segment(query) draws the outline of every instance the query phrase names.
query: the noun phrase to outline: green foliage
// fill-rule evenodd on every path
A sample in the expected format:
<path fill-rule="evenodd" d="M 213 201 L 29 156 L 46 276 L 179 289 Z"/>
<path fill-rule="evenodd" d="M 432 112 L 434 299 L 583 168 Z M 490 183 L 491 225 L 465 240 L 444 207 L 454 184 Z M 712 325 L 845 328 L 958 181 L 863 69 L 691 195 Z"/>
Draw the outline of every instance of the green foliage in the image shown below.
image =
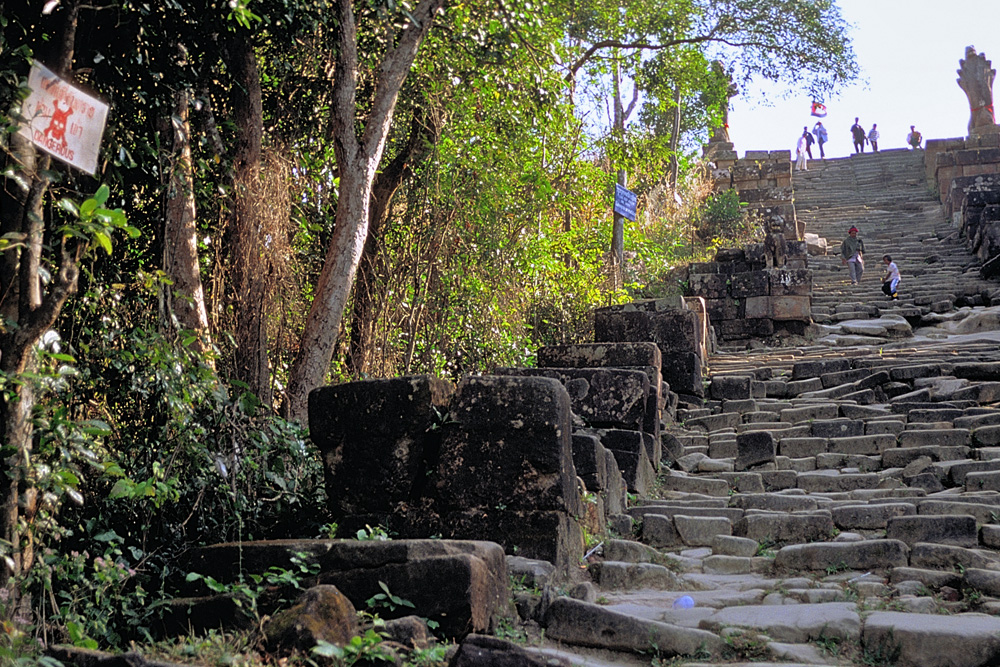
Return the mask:
<path fill-rule="evenodd" d="M 697 233 L 701 239 L 716 247 L 727 245 L 742 245 L 762 239 L 764 231 L 745 205 L 739 201 L 739 195 L 735 189 L 727 189 L 711 194 L 705 201 L 699 217 L 700 222 Z"/>
<path fill-rule="evenodd" d="M 401 607 L 415 608 L 414 604 L 408 600 L 399 597 L 391 593 L 386 583 L 379 580 L 378 584 L 382 592 L 373 596 L 366 601 L 366 606 L 370 609 L 377 609 L 384 608 L 392 612 Z"/>
<path fill-rule="evenodd" d="M 357 531 L 356 535 L 356 539 L 360 541 L 387 541 L 391 539 L 387 530 L 383 527 L 379 526 L 374 528 L 367 524 L 366 527 Z"/>
<path fill-rule="evenodd" d="M 392 655 L 383 645 L 383 638 L 374 628 L 370 628 L 361 635 L 353 637 L 345 646 L 338 646 L 322 640 L 312 649 L 313 655 L 333 659 L 333 664 L 339 667 L 348 667 L 355 664 L 373 661 L 391 661 Z"/>
<path fill-rule="evenodd" d="M 12 388 L 14 382 L 31 382 L 37 398 L 33 415 L 37 444 L 23 465 L 40 499 L 31 519 L 40 557 L 21 586 L 40 603 L 39 616 L 51 623 L 57 638 L 82 646 L 123 647 L 150 623 L 157 607 L 148 604 L 147 590 L 164 596 L 175 554 L 194 545 L 251 538 L 284 537 L 302 527 L 302 515 L 316 518 L 316 531 L 325 516 L 319 460 L 297 427 L 265 413 L 248 394 L 233 394 L 216 378 L 205 358 L 157 330 L 154 320 L 142 305 L 145 286 L 125 287 L 92 288 L 75 304 L 66 342 L 53 332 L 44 337 L 35 372 L 16 378 L 0 378 L 0 387 Z M 292 587 L 307 573 L 300 562 L 292 572 L 268 571 L 260 581 L 249 581 L 242 592 L 252 606 L 254 587 L 265 584 Z"/>
<path fill-rule="evenodd" d="M 750 661 L 760 661 L 768 657 L 768 643 L 766 638 L 750 630 L 741 630 L 731 629 L 731 631 L 723 635 L 723 639 L 732 653 L 735 659 Z"/>
<path fill-rule="evenodd" d="M 902 650 L 900 644 L 895 641 L 891 628 L 890 631 L 884 639 L 878 642 L 872 641 L 864 643 L 860 660 L 861 663 L 869 667 L 892 667 L 898 663 Z"/>
<path fill-rule="evenodd" d="M 124 646 L 128 630 L 137 626 L 144 627 L 149 619 L 148 594 L 140 578 L 121 549 L 122 538 L 110 531 L 94 536 L 94 542 L 106 544 L 101 556 L 92 557 L 88 552 L 71 551 L 67 554 L 48 548 L 30 575 L 39 579 L 37 589 L 43 591 L 56 607 L 50 610 L 49 620 L 57 627 L 65 628 L 66 639 L 75 646 L 92 649 L 108 646 Z"/>

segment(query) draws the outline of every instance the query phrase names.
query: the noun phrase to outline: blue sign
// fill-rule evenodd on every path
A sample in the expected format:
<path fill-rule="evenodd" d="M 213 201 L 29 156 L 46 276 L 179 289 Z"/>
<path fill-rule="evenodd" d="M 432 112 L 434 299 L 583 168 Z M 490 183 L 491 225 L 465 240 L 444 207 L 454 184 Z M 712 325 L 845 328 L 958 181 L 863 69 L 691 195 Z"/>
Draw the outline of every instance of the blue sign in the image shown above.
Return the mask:
<path fill-rule="evenodd" d="M 636 211 L 637 197 L 635 193 L 616 183 L 615 188 L 614 212 L 634 222 L 636 219 Z"/>

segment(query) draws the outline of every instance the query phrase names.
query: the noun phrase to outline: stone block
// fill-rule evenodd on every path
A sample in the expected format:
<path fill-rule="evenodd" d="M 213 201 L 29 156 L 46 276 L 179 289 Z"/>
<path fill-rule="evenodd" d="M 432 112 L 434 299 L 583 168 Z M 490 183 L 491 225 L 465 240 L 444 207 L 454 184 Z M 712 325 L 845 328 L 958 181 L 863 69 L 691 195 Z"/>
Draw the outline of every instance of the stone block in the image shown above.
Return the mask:
<path fill-rule="evenodd" d="M 675 547 L 683 544 L 672 518 L 660 514 L 650 513 L 642 516 L 641 531 L 641 536 L 644 543 L 654 547 Z"/>
<path fill-rule="evenodd" d="M 436 540 L 356 541 L 352 540 L 274 540 L 223 544 L 193 549 L 186 556 L 185 567 L 221 582 L 235 582 L 245 572 L 265 572 L 270 568 L 295 569 L 293 558 L 305 553 L 305 563 L 318 566 L 318 583 L 336 586 L 358 610 L 365 608 L 367 599 L 382 592 L 379 582 L 384 582 L 393 593 L 412 602 L 422 615 L 438 622 L 444 636 L 461 638 L 470 631 L 487 632 L 506 612 L 509 601 L 509 580 L 503 549 L 493 542 Z M 396 618 L 411 612 L 403 606 L 394 612 L 386 610 L 380 612 Z"/>
<path fill-rule="evenodd" d="M 874 505 L 851 505 L 835 507 L 831 510 L 834 523 L 842 530 L 872 530 L 885 529 L 890 519 L 901 516 L 916 515 L 917 507 L 911 503 L 883 503 Z"/>
<path fill-rule="evenodd" d="M 718 574 L 729 575 L 748 574 L 753 572 L 753 563 L 751 557 L 740 557 L 724 555 L 713 555 L 705 557 L 702 561 L 704 574 Z"/>
<path fill-rule="evenodd" d="M 964 446 L 970 444 L 970 432 L 966 429 L 927 429 L 925 430 L 905 430 L 898 435 L 898 446 L 903 448 L 912 447 L 919 447 L 931 445 L 942 446 Z"/>
<path fill-rule="evenodd" d="M 713 376 L 710 388 L 710 394 L 711 398 L 721 400 L 730 400 L 749 399 L 752 397 L 751 388 L 754 381 L 752 376 L 743 375 L 735 376 Z"/>
<path fill-rule="evenodd" d="M 502 505 L 512 510 L 557 510 L 580 516 L 582 510 L 572 455 L 569 395 L 559 382 L 549 378 L 535 377 L 469 376 L 459 384 L 451 412 L 452 420 L 442 426 L 442 439 L 439 461 L 431 480 L 443 505 L 455 509 L 493 508 Z"/>
<path fill-rule="evenodd" d="M 816 472 L 818 473 L 804 473 L 797 476 L 797 487 L 809 493 L 825 493 L 851 491 L 876 488 L 880 482 L 880 476 L 874 473 L 864 474 L 840 474 L 832 475 Z"/>
<path fill-rule="evenodd" d="M 769 296 L 769 277 L 767 271 L 751 271 L 745 273 L 733 274 L 730 280 L 729 291 L 729 296 L 736 299 L 745 299 L 749 297 Z"/>
<path fill-rule="evenodd" d="M 724 480 L 699 477 L 692 477 L 676 475 L 671 475 L 661 479 L 663 489 L 667 491 L 675 491 L 687 493 L 695 493 L 709 496 L 722 497 L 729 497 L 730 485 Z"/>
<path fill-rule="evenodd" d="M 750 320 L 763 319 L 768 319 L 772 318 L 771 296 L 756 296 L 745 299 L 745 317 Z"/>
<path fill-rule="evenodd" d="M 811 322 L 811 315 L 812 305 L 810 296 L 782 295 L 776 296 L 772 294 L 770 303 L 771 305 L 771 316 L 774 320 L 781 321 L 792 321 Z"/>
<path fill-rule="evenodd" d="M 693 505 L 689 503 L 659 501 L 653 503 L 634 506 L 627 510 L 630 515 L 637 518 L 641 518 L 649 514 L 656 514 L 672 518 L 678 514 L 695 517 L 724 518 L 731 522 L 737 520 L 742 517 L 744 513 L 742 509 L 719 506 L 713 506 Z"/>
<path fill-rule="evenodd" d="M 653 342 L 660 348 L 662 359 L 661 367 L 663 380 L 667 382 L 673 391 L 698 396 L 705 395 L 702 384 L 703 362 L 701 352 L 704 345 L 702 328 L 697 313 L 687 309 L 663 310 L 641 310 L 633 304 L 627 304 L 633 308 L 614 306 L 597 309 L 595 313 L 595 337 L 598 342 Z"/>
<path fill-rule="evenodd" d="M 590 564 L 587 569 L 588 573 L 596 584 L 603 590 L 633 590 L 642 588 L 663 589 L 671 590 L 680 585 L 680 581 L 676 574 L 663 565 L 645 562 L 641 563 L 617 562 L 605 560 Z"/>
<path fill-rule="evenodd" d="M 571 663 L 567 658 L 553 657 L 535 653 L 513 642 L 483 634 L 470 634 L 460 645 L 449 665 L 453 667 L 501 667 L 515 665 L 519 667 L 570 667 Z"/>
<path fill-rule="evenodd" d="M 773 320 L 769 319 L 740 319 L 720 322 L 716 324 L 717 335 L 724 340 L 731 340 L 764 337 L 773 335 L 775 330 Z"/>
<path fill-rule="evenodd" d="M 837 418 L 839 414 L 839 406 L 832 404 L 817 404 L 813 405 L 805 405 L 782 409 L 780 412 L 780 420 L 784 422 L 794 423 L 809 422 L 820 420 L 829 420 Z"/>
<path fill-rule="evenodd" d="M 776 544 L 793 544 L 828 540 L 834 535 L 835 527 L 830 512 L 818 511 L 804 514 L 779 514 L 767 513 L 746 515 L 733 525 L 733 535 L 752 539 L 758 542 L 770 542 Z"/>
<path fill-rule="evenodd" d="M 593 434 L 573 433 L 572 441 L 573 460 L 577 475 L 583 482 L 588 491 L 595 492 L 605 491 L 608 486 L 608 473 L 606 451 L 597 436 Z"/>
<path fill-rule="evenodd" d="M 728 519 L 721 517 L 701 517 L 676 514 L 673 518 L 674 524 L 685 545 L 692 546 L 711 546 L 716 535 L 732 535 L 732 524 Z"/>
<path fill-rule="evenodd" d="M 850 359 L 830 359 L 828 360 L 806 361 L 794 363 L 792 367 L 792 380 L 799 380 L 811 378 L 818 378 L 827 373 L 834 373 L 850 369 Z"/>
<path fill-rule="evenodd" d="M 765 470 L 760 472 L 761 478 L 766 490 L 773 491 L 795 488 L 797 481 L 797 474 L 795 470 Z"/>
<path fill-rule="evenodd" d="M 438 416 L 447 412 L 455 387 L 449 382 L 426 375 L 354 382 L 319 388 L 309 394 L 310 435 L 320 450 L 326 472 L 328 503 L 337 516 L 360 514 L 383 514 L 391 512 L 399 502 L 410 501 L 424 483 L 433 454 L 439 445 Z"/>
<path fill-rule="evenodd" d="M 746 470 L 767 463 L 772 463 L 775 459 L 777 448 L 776 442 L 773 435 L 767 431 L 754 431 L 737 434 L 737 449 L 738 453 L 735 463 L 735 469 L 739 471 Z"/>
<path fill-rule="evenodd" d="M 648 373 L 639 371 L 617 368 L 500 368 L 495 371 L 495 375 L 552 378 L 564 385 L 569 395 L 572 412 L 594 428 L 610 428 L 642 431 L 655 421 L 647 416 L 651 388 Z"/>
<path fill-rule="evenodd" d="M 951 466 L 948 471 L 948 476 L 953 485 L 960 486 L 964 485 L 966 477 L 969 473 L 975 472 L 994 471 L 1000 470 L 1000 460 L 994 460 L 990 461 L 972 461 L 957 463 Z"/>
<path fill-rule="evenodd" d="M 886 535 L 888 539 L 897 539 L 911 546 L 919 542 L 923 542 L 964 547 L 974 547 L 979 544 L 975 518 L 967 515 L 920 515 L 916 516 L 901 516 L 889 518 Z"/>
<path fill-rule="evenodd" d="M 777 553 L 774 564 L 776 568 L 794 570 L 818 570 L 823 571 L 829 568 L 844 568 L 860 571 L 878 570 L 908 565 L 909 549 L 903 541 L 877 539 L 858 542 L 837 542 L 806 544 L 797 544 L 784 547 Z"/>
<path fill-rule="evenodd" d="M 806 438 L 782 438 L 778 444 L 779 455 L 795 458 L 814 457 L 820 454 L 828 451 L 828 442 L 826 438 L 804 437 Z"/>
<path fill-rule="evenodd" d="M 1000 491 L 1000 471 L 983 471 L 981 472 L 975 472 L 967 473 L 965 480 L 965 489 L 967 492 L 980 491 Z"/>
<path fill-rule="evenodd" d="M 712 545 L 713 554 L 749 558 L 755 556 L 760 546 L 756 540 L 729 535 L 717 534 L 713 540 Z"/>
<path fill-rule="evenodd" d="M 573 517 L 564 512 L 550 511 L 514 511 L 491 508 L 460 511 L 442 514 L 439 534 L 448 539 L 475 540 L 488 540 L 498 543 L 506 553 L 516 553 L 524 557 L 551 562 L 561 573 L 577 566 L 584 554 L 584 536 L 579 522 Z"/>
<path fill-rule="evenodd" d="M 816 420 L 811 423 L 811 433 L 812 437 L 826 438 L 838 438 L 863 436 L 864 432 L 864 422 L 860 420 L 854 420 L 843 418 L 823 420 Z"/>
<path fill-rule="evenodd" d="M 973 516 L 978 524 L 989 524 L 1000 512 L 1000 508 L 995 504 L 981 504 L 973 501 L 967 502 L 927 499 L 919 501 L 918 513 L 922 515 L 936 515 L 959 514 Z"/>
<path fill-rule="evenodd" d="M 840 453 L 850 455 L 881 455 L 887 450 L 896 446 L 896 436 L 892 434 L 878 434 L 839 438 L 830 438 L 828 442 L 828 448 L 831 453 Z"/>
<path fill-rule="evenodd" d="M 818 508 L 817 499 L 801 495 L 757 494 L 737 494 L 732 497 L 732 503 L 738 508 L 746 510 L 762 510 L 787 513 L 814 510 Z"/>
<path fill-rule="evenodd" d="M 870 654 L 895 655 L 895 664 L 913 667 L 940 667 L 944 665 L 988 665 L 1000 660 L 1000 619 L 982 614 L 958 614 L 953 616 L 883 611 L 875 611 L 866 618 L 862 640 L 865 650 Z"/>
<path fill-rule="evenodd" d="M 812 288 L 813 275 L 810 269 L 789 269 L 775 269 L 768 272 L 769 286 L 769 293 L 773 296 L 810 296 Z"/>
<path fill-rule="evenodd" d="M 958 571 L 962 569 L 974 568 L 989 569 L 1000 569 L 1000 557 L 993 551 L 940 544 L 928 543 L 916 543 L 910 553 L 910 566 L 918 568 Z"/>
<path fill-rule="evenodd" d="M 594 432 L 601 440 L 602 445 L 613 454 L 619 469 L 629 491 L 644 498 L 652 488 L 656 476 L 649 457 L 646 451 L 646 442 L 641 432 L 615 429 L 602 429 Z"/>
<path fill-rule="evenodd" d="M 660 349 L 652 342 L 620 342 L 547 346 L 540 348 L 537 353 L 538 366 L 566 368 L 642 367 L 651 366 L 659 368 L 662 361 Z"/>
<path fill-rule="evenodd" d="M 720 478 L 727 481 L 735 492 L 740 493 L 764 493 L 765 489 L 761 474 L 756 472 L 720 472 L 715 474 Z"/>
<path fill-rule="evenodd" d="M 743 317 L 745 312 L 745 303 L 728 297 L 717 299 L 705 299 L 707 313 L 710 320 L 713 324 L 723 320 L 737 319 Z"/>
<path fill-rule="evenodd" d="M 691 655 L 702 650 L 713 656 L 721 655 L 726 645 L 720 637 L 712 632 L 643 619 L 611 609 L 565 597 L 557 597 L 547 610 L 544 623 L 547 638 L 564 644 L 599 647 L 604 649 L 645 654 L 651 644 L 657 646 L 662 656 Z"/>

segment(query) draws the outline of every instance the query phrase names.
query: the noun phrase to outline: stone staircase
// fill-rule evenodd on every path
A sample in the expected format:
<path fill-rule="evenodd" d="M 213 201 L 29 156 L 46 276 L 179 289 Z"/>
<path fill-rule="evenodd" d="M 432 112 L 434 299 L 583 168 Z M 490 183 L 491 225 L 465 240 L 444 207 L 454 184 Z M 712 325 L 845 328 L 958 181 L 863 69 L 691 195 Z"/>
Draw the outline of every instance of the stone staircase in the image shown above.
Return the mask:
<path fill-rule="evenodd" d="M 662 313 L 626 312 L 622 317 L 632 341 L 542 348 L 538 369 L 498 369 L 495 375 L 466 378 L 456 390 L 434 378 L 403 378 L 326 387 L 311 398 L 311 434 L 323 451 L 332 495 L 360 521 L 396 517 L 391 528 L 412 539 L 391 541 L 315 540 L 217 545 L 203 549 L 189 569 L 223 581 L 289 563 L 289 553 L 303 553 L 320 569 L 317 579 L 361 604 L 382 589 L 415 601 L 418 613 L 463 641 L 448 661 L 449 667 L 575 665 L 588 667 L 745 664 L 970 667 L 1000 664 L 1000 315 L 991 307 L 998 284 L 979 280 L 975 262 L 924 185 L 921 152 L 888 151 L 820 162 L 794 177 L 797 213 L 808 231 L 832 240 L 832 255 L 812 257 L 814 319 L 822 326 L 861 320 L 899 320 L 902 338 L 861 336 L 844 345 L 812 342 L 794 347 L 717 352 L 709 358 L 706 396 L 700 399 L 700 365 L 691 387 L 666 389 L 664 368 L 677 375 L 683 345 L 648 337 Z M 869 265 L 863 285 L 852 288 L 835 252 L 850 225 L 858 226 L 868 248 Z M 882 253 L 896 257 L 903 275 L 899 302 L 887 302 L 878 288 Z M 212 596 L 177 601 L 179 621 L 218 619 Z M 958 333 L 926 329 L 958 314 L 977 323 Z M 417 644 L 404 632 L 396 648 Z M 506 597 L 512 584 L 516 618 Z"/>
<path fill-rule="evenodd" d="M 593 584 L 571 592 L 579 600 L 554 602 L 539 619 L 547 628 L 536 652 L 581 665 L 711 665 L 738 662 L 827 665 L 909 665 L 927 667 L 1000 664 L 1000 348 L 997 335 L 927 337 L 918 335 L 886 343 L 833 347 L 823 344 L 713 354 L 709 362 L 711 379 L 706 401 L 680 403 L 674 424 L 664 424 L 662 449 L 680 454 L 660 472 L 654 497 L 636 500 L 626 511 L 635 521 L 634 535 L 607 541 L 587 565 Z M 796 208 L 808 231 L 831 240 L 831 255 L 809 258 L 814 273 L 813 314 L 819 324 L 899 316 L 914 325 L 932 324 L 962 308 L 978 314 L 993 300 L 997 284 L 979 279 L 976 261 L 947 221 L 923 180 L 922 153 L 900 150 L 811 163 L 808 173 L 795 173 Z M 870 258 L 862 285 L 853 288 L 838 256 L 839 242 L 851 225 L 860 227 Z M 880 292 L 881 254 L 892 254 L 904 273 L 899 302 L 889 302 Z"/>
<path fill-rule="evenodd" d="M 811 257 L 809 263 L 814 275 L 813 320 L 822 324 L 896 314 L 914 321 L 930 312 L 947 312 L 957 305 L 984 305 L 997 286 L 979 278 L 978 263 L 943 213 L 941 205 L 928 188 L 924 177 L 923 152 L 900 149 L 811 162 L 808 171 L 794 173 L 795 212 L 807 231 L 828 239 L 829 255 Z M 867 247 L 866 270 L 861 285 L 852 287 L 839 255 L 840 242 L 851 225 L 858 227 Z M 899 300 L 891 304 L 880 292 L 883 254 L 891 255 L 901 270 L 902 277 Z"/>

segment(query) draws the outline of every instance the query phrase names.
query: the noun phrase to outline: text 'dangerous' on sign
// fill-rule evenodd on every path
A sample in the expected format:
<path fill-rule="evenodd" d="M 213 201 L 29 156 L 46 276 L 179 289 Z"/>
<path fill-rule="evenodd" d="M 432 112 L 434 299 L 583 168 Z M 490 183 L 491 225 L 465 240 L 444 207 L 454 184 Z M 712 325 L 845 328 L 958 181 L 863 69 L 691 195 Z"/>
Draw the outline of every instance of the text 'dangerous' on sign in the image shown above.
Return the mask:
<path fill-rule="evenodd" d="M 92 174 L 96 172 L 99 149 L 108 111 L 108 105 L 65 82 L 44 66 L 34 62 L 29 74 L 28 86 L 31 90 L 22 107 L 24 122 L 18 131 L 39 148 L 70 165 Z"/>

